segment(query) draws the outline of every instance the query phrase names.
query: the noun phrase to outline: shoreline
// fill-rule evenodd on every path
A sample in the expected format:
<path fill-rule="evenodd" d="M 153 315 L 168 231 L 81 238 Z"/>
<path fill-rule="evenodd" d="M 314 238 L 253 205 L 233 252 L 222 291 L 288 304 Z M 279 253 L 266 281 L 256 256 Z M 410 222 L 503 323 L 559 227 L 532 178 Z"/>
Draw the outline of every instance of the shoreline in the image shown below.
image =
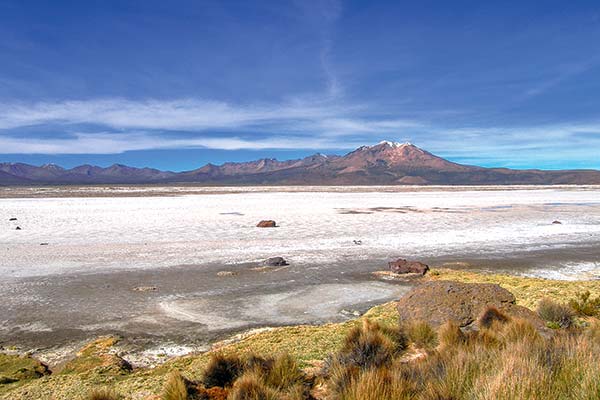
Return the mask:
<path fill-rule="evenodd" d="M 8 398 L 19 393 L 37 394 L 38 398 L 69 399 L 78 393 L 85 392 L 96 379 L 110 380 L 117 390 L 136 399 L 144 398 L 160 392 L 164 380 L 172 370 L 176 369 L 191 377 L 197 377 L 209 360 L 211 352 L 215 351 L 227 353 L 243 354 L 249 352 L 273 354 L 283 351 L 289 352 L 303 367 L 310 367 L 340 346 L 347 331 L 366 318 L 386 324 L 398 324 L 398 315 L 393 302 L 388 302 L 371 308 L 363 315 L 343 322 L 317 325 L 294 325 L 247 331 L 231 340 L 214 343 L 210 350 L 205 352 L 197 352 L 165 359 L 164 363 L 151 368 L 136 368 L 132 371 L 125 373 L 109 369 L 107 362 L 116 363 L 121 355 L 119 344 L 113 339 L 105 337 L 87 345 L 85 349 L 93 349 L 79 353 L 68 365 L 69 371 L 57 371 L 52 375 L 39 379 L 33 379 L 11 385 L 0 385 L 0 398 Z M 447 280 L 469 283 L 496 283 L 514 294 L 518 304 L 533 309 L 538 301 L 545 297 L 562 302 L 567 301 L 583 291 L 590 290 L 593 296 L 600 296 L 600 286 L 597 282 L 575 281 L 561 281 L 496 274 L 490 274 L 448 269 L 433 269 L 423 280 Z M 79 366 L 75 370 L 73 365 Z"/>

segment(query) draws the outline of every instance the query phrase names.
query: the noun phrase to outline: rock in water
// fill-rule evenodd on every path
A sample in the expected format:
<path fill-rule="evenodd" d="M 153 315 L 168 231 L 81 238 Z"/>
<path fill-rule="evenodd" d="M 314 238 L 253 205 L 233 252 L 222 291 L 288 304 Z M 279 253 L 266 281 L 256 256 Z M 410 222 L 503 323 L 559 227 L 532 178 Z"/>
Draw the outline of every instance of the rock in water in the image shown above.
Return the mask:
<path fill-rule="evenodd" d="M 429 267 L 425 264 L 417 261 L 410 261 L 403 259 L 399 259 L 388 263 L 389 269 L 391 272 L 399 274 L 417 273 L 418 274 L 425 275 L 429 271 Z"/>
<path fill-rule="evenodd" d="M 401 321 L 424 321 L 433 327 L 437 327 L 451 320 L 461 327 L 473 326 L 489 305 L 494 307 L 510 316 L 526 319 L 541 330 L 545 325 L 536 313 L 524 307 L 516 305 L 516 300 L 512 293 L 496 284 L 472 283 L 462 283 L 450 281 L 430 281 L 416 287 L 398 301 L 397 308 Z"/>
<path fill-rule="evenodd" d="M 273 227 L 277 227 L 276 222 L 273 220 L 261 220 L 257 225 L 257 227 L 266 228 Z"/>
<path fill-rule="evenodd" d="M 280 257 L 271 257 L 264 261 L 263 264 L 265 266 L 284 266 L 288 265 L 288 263 L 284 258 Z"/>
<path fill-rule="evenodd" d="M 19 226 L 18 226 L 14 229 L 18 230 L 22 230 L 23 229 Z"/>
<path fill-rule="evenodd" d="M 15 217 L 13 217 L 8 220 L 10 221 L 17 221 L 17 218 Z"/>
<path fill-rule="evenodd" d="M 562 224 L 560 221 L 556 220 L 551 223 L 553 224 Z"/>

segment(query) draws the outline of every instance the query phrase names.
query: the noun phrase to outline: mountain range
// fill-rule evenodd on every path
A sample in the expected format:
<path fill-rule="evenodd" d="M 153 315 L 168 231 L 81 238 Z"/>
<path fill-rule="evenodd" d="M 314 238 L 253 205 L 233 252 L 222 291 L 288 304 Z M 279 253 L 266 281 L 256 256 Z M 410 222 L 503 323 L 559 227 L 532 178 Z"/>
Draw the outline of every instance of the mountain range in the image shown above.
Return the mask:
<path fill-rule="evenodd" d="M 600 184 L 600 170 L 516 170 L 504 168 L 488 168 L 458 164 L 434 155 L 412 144 L 384 141 L 372 146 L 363 146 L 343 156 L 329 156 L 317 154 L 302 159 L 282 161 L 267 158 L 249 162 L 227 163 L 220 165 L 208 164 L 195 170 L 180 172 L 162 171 L 150 168 L 137 168 L 116 164 L 106 168 L 89 165 L 82 165 L 68 170 L 54 164 L 36 166 L 20 163 L 0 163 L 0 185 L 53 185 L 193 183 L 207 185 L 433 185 L 483 185 L 530 184 Z"/>

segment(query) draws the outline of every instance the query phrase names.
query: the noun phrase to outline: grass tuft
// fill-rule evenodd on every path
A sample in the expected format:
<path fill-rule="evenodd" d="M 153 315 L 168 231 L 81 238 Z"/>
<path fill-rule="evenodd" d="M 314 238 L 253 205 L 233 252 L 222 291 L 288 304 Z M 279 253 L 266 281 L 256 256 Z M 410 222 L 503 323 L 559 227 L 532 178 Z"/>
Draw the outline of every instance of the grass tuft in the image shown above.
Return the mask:
<path fill-rule="evenodd" d="M 112 389 L 108 388 L 97 388 L 91 390 L 88 394 L 85 399 L 88 400 L 121 400 L 122 398 L 117 392 Z"/>
<path fill-rule="evenodd" d="M 448 321 L 439 328 L 438 333 L 438 338 L 441 348 L 456 348 L 465 344 L 468 340 L 467 336 L 460 328 L 458 324 L 453 321 Z"/>
<path fill-rule="evenodd" d="M 163 391 L 161 396 L 161 400 L 188 400 L 188 383 L 184 377 L 177 371 L 173 371 L 169 376 L 163 388 Z"/>
<path fill-rule="evenodd" d="M 409 340 L 414 343 L 416 347 L 427 349 L 432 349 L 438 344 L 438 340 L 437 335 L 435 331 L 430 325 L 425 322 L 421 321 L 411 321 L 405 325 L 405 327 Z"/>
<path fill-rule="evenodd" d="M 502 324 L 509 321 L 509 317 L 501 311 L 494 307 L 489 305 L 484 311 L 478 320 L 478 324 L 480 328 L 490 328 L 494 323 L 498 323 Z"/>
<path fill-rule="evenodd" d="M 338 359 L 341 364 L 346 365 L 353 365 L 363 369 L 374 367 L 379 367 L 390 361 L 392 356 L 403 350 L 405 343 L 404 335 L 391 336 L 390 331 L 384 331 L 379 324 L 364 319 L 362 326 L 354 327 L 347 335 L 342 348 L 338 354 Z M 400 342 L 394 340 L 395 337 L 400 338 Z"/>
<path fill-rule="evenodd" d="M 214 387 L 226 387 L 232 385 L 235 380 L 243 373 L 244 367 L 243 363 L 239 356 L 235 355 L 228 355 L 221 353 L 216 353 L 212 355 L 202 377 L 202 382 L 207 388 Z"/>
<path fill-rule="evenodd" d="M 537 311 L 541 318 L 546 321 L 549 327 L 569 328 L 573 324 L 574 312 L 569 306 L 561 304 L 547 298 L 543 298 L 538 304 Z"/>
<path fill-rule="evenodd" d="M 263 382 L 260 375 L 254 371 L 243 374 L 234 384 L 229 395 L 228 400 L 281 400 L 276 391 L 266 386 Z"/>
<path fill-rule="evenodd" d="M 266 385 L 277 390 L 286 390 L 293 386 L 302 386 L 306 381 L 305 374 L 300 369 L 297 362 L 288 354 L 283 354 L 276 357 L 273 361 L 270 368 L 263 375 L 263 380 Z"/>

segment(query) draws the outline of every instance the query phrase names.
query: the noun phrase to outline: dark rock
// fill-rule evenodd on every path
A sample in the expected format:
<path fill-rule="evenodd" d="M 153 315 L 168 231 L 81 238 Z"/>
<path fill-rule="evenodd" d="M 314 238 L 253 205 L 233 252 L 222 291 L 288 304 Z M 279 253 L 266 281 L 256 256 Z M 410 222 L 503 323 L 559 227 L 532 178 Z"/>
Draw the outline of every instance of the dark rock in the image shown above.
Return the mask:
<path fill-rule="evenodd" d="M 477 325 L 477 320 L 485 311 L 488 306 L 492 306 L 505 313 L 509 316 L 526 319 L 539 329 L 544 329 L 545 324 L 536 313 L 524 307 L 516 305 L 515 298 L 512 293 L 496 284 L 472 283 L 464 283 L 449 281 L 433 281 L 424 283 L 416 287 L 398 301 L 397 307 L 401 321 L 417 320 L 426 322 L 436 328 L 450 320 L 456 323 L 461 327 L 473 327 Z"/>
<path fill-rule="evenodd" d="M 551 223 L 553 224 L 561 224 L 563 223 L 557 220 L 556 220 Z"/>
<path fill-rule="evenodd" d="M 417 273 L 418 274 L 425 275 L 429 271 L 429 267 L 425 264 L 417 261 L 408 261 L 404 259 L 400 259 L 388 263 L 389 269 L 391 272 L 399 274 Z"/>
<path fill-rule="evenodd" d="M 263 264 L 265 266 L 284 266 L 288 265 L 288 263 L 284 258 L 280 257 L 271 257 L 264 261 Z"/>
<path fill-rule="evenodd" d="M 362 245 L 362 240 L 353 240 L 353 243 L 356 245 Z"/>
<path fill-rule="evenodd" d="M 257 225 L 257 227 L 265 228 L 272 227 L 277 227 L 276 222 L 273 220 L 261 220 Z"/>
<path fill-rule="evenodd" d="M 45 242 L 44 243 L 40 243 L 41 246 L 46 246 L 50 244 Z"/>
<path fill-rule="evenodd" d="M 14 229 L 18 230 L 22 230 L 22 228 L 18 226 Z"/>
<path fill-rule="evenodd" d="M 10 218 L 9 221 L 17 221 L 17 218 L 13 217 L 14 218 Z"/>

